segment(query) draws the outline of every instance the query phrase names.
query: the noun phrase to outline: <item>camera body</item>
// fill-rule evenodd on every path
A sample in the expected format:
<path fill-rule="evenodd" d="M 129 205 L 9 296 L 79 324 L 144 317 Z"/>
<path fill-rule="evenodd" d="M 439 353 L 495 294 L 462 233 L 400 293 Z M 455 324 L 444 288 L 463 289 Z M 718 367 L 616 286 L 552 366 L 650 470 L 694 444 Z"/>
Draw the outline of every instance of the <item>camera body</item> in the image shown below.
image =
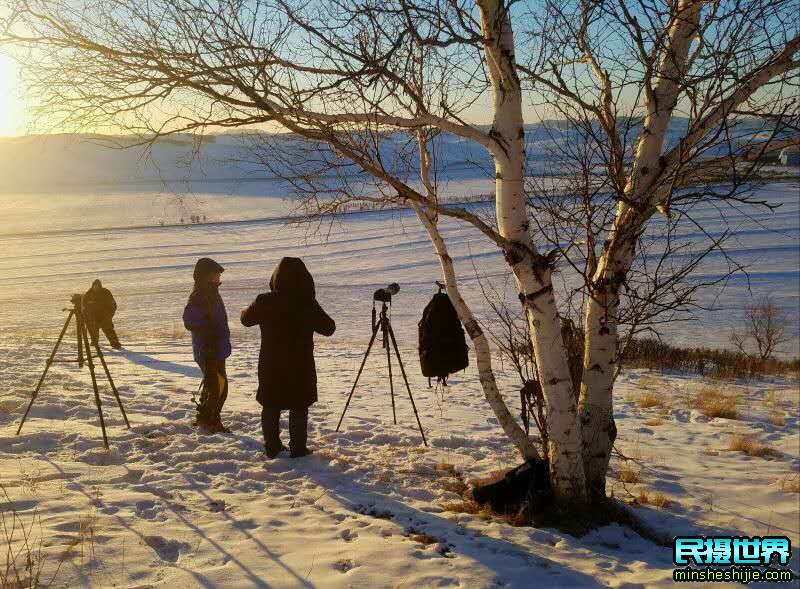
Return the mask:
<path fill-rule="evenodd" d="M 80 294 L 72 294 L 70 300 L 73 305 L 79 308 L 80 308 L 82 301 L 82 295 Z"/>
<path fill-rule="evenodd" d="M 397 283 L 391 283 L 383 288 L 376 290 L 373 295 L 373 300 L 386 303 L 391 303 L 393 294 L 394 296 L 399 292 L 400 288 Z"/>

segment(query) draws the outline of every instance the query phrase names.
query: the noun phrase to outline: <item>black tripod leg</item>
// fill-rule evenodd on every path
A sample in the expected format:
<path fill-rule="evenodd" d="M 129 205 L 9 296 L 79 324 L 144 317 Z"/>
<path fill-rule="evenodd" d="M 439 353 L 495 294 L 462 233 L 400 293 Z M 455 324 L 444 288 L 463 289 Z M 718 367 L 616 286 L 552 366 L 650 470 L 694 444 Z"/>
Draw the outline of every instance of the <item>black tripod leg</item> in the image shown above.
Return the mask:
<path fill-rule="evenodd" d="M 108 449 L 109 447 L 102 409 L 96 377 L 89 340 L 88 332 L 86 326 L 82 322 L 82 333 L 81 333 L 84 344 L 86 358 L 90 373 L 94 392 L 96 406 L 97 408 L 105 447 Z"/>
<path fill-rule="evenodd" d="M 383 334 L 383 342 L 386 352 L 387 361 L 389 378 L 391 401 L 393 416 L 393 421 L 395 425 L 397 424 L 394 392 L 393 387 L 393 379 L 391 361 L 388 330 L 387 327 L 389 321 L 383 320 L 381 322 Z"/>
<path fill-rule="evenodd" d="M 70 322 L 74 314 L 74 311 L 70 311 L 51 354 L 47 361 L 43 372 L 32 395 L 30 402 L 23 416 L 17 431 L 16 435 L 19 435 L 29 413 L 47 374 L 63 338 L 68 328 Z"/>
<path fill-rule="evenodd" d="M 411 391 L 410 387 L 398 347 L 391 324 L 387 325 L 394 350 L 397 356 L 398 362 L 400 366 L 402 376 L 405 383 L 412 406 L 423 442 L 425 446 L 428 446 L 418 413 Z"/>
<path fill-rule="evenodd" d="M 336 428 L 337 433 L 338 432 L 353 395 L 359 379 L 361 375 L 369 354 L 373 345 L 377 335 L 378 325 L 374 325 L 372 335 L 353 385 L 348 397 L 344 408 Z"/>
<path fill-rule="evenodd" d="M 108 380 L 113 393 L 119 406 L 123 417 L 128 429 L 131 427 L 119 395 L 101 349 L 98 341 L 94 342 L 95 349 L 99 358 Z"/>
<path fill-rule="evenodd" d="M 84 320 L 81 314 L 73 311 L 75 313 L 76 321 L 76 332 L 78 347 L 78 355 L 77 360 L 79 368 L 83 368 L 84 362 L 84 352 L 83 347 L 82 332 L 84 324 Z"/>

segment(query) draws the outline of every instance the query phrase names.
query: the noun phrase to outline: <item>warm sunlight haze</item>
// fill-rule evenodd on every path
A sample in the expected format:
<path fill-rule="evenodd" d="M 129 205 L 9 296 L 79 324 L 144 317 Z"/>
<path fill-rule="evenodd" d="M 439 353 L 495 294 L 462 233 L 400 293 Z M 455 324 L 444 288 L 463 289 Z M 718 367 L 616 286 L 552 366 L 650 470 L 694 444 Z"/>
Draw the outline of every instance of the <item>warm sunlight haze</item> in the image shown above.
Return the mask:
<path fill-rule="evenodd" d="M 599 587 L 800 587 L 800 24 L 797 0 L 0 0 L 0 589 L 87 588 L 195 589 L 344 588 L 595 589 Z"/>
<path fill-rule="evenodd" d="M 18 80 L 18 67 L 10 57 L 0 54 L 0 136 L 9 136 L 23 134 L 23 109 Z"/>

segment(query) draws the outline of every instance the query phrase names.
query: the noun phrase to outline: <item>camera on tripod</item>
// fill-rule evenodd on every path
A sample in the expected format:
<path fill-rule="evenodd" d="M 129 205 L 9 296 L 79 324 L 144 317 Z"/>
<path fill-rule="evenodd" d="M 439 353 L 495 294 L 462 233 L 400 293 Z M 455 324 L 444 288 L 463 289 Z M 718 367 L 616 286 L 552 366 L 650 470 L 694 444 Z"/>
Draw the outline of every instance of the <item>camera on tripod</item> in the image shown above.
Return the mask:
<path fill-rule="evenodd" d="M 399 284 L 395 283 L 391 283 L 383 288 L 376 290 L 373 295 L 373 300 L 386 303 L 391 303 L 392 299 L 392 296 L 398 294 L 400 288 Z"/>
<path fill-rule="evenodd" d="M 419 417 L 405 370 L 391 323 L 389 305 L 392 300 L 392 296 L 398 294 L 400 288 L 397 283 L 391 283 L 385 287 L 376 290 L 373 295 L 371 328 L 372 334 L 370 340 L 336 428 L 338 433 L 366 363 L 368 356 L 380 331 L 382 338 L 382 346 L 386 351 L 393 418 L 394 423 L 397 424 L 394 388 L 392 376 L 391 350 L 394 350 L 423 442 L 427 447 L 427 441 Z M 375 301 L 383 303 L 380 312 L 376 311 Z"/>
<path fill-rule="evenodd" d="M 75 307 L 80 308 L 82 300 L 82 295 L 80 294 L 75 294 L 71 295 L 70 301 Z"/>

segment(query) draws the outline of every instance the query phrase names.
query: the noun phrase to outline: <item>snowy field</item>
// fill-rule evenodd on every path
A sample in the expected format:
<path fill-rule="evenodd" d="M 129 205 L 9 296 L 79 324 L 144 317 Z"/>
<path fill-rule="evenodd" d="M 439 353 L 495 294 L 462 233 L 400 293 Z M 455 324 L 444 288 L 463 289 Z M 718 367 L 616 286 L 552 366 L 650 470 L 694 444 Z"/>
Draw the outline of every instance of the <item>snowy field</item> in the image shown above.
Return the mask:
<path fill-rule="evenodd" d="M 0 397 L 0 481 L 8 494 L 4 514 L 12 506 L 42 542 L 45 581 L 55 574 L 57 587 L 520 587 L 671 586 L 671 553 L 617 526 L 604 527 L 580 539 L 553 530 L 525 528 L 450 510 L 458 500 L 459 473 L 468 481 L 517 463 L 482 396 L 474 363 L 444 391 L 426 388 L 416 353 L 416 324 L 440 274 L 430 244 L 410 213 L 368 213 L 348 216 L 330 227 L 286 226 L 267 220 L 162 228 L 146 207 L 160 208 L 173 197 L 127 193 L 62 197 L 52 209 L 43 195 L 3 196 L 9 221 L 0 220 L 0 376 L 6 384 Z M 710 383 L 738 397 L 739 419 L 708 419 L 689 405 L 694 393 L 710 384 L 682 375 L 626 371 L 615 389 L 619 452 L 632 460 L 614 459 L 609 488 L 622 499 L 662 494 L 669 503 L 637 507 L 637 513 L 665 534 L 789 535 L 795 548 L 800 542 L 799 494 L 787 491 L 800 475 L 800 411 L 797 382 Z M 284 255 L 301 256 L 315 275 L 320 302 L 338 323 L 334 337 L 317 339 L 320 402 L 311 409 L 310 444 L 317 450 L 311 458 L 263 460 L 258 404 L 255 400 L 258 333 L 239 326 L 238 314 L 265 286 L 273 265 Z M 800 185 L 792 182 L 766 186 L 765 196 L 784 203 L 776 212 L 729 211 L 725 222 L 734 229 L 735 259 L 752 266 L 749 281 L 737 277 L 705 297 L 716 307 L 691 322 L 664 328 L 669 341 L 722 347 L 750 296 L 771 293 L 796 323 L 800 282 Z M 88 374 L 56 364 L 19 438 L 15 428 L 64 319 L 70 293 L 84 291 L 96 276 L 113 291 L 121 308 L 115 318 L 125 349 L 108 357 L 133 429 L 126 430 L 112 395 L 101 389 L 112 450 L 103 449 Z M 201 435 L 192 426 L 191 394 L 200 381 L 179 316 L 190 288 L 193 263 L 201 256 L 212 256 L 226 267 L 221 291 L 230 314 L 234 351 L 227 368 L 232 388 L 222 416 L 233 434 Z M 339 434 L 334 429 L 368 339 L 372 291 L 394 280 L 400 284 L 392 319 L 430 447 L 423 448 L 400 379 L 396 379 L 398 425 L 393 425 L 384 358 L 374 353 Z M 503 260 L 471 229 L 448 221 L 444 229 L 469 302 L 484 310 L 476 275 L 503 287 Z M 225 220 L 256 218 L 258 210 L 284 201 L 264 195 L 225 197 L 208 192 L 201 211 L 225 211 Z M 733 434 L 749 434 L 773 450 L 766 458 L 728 449 Z M 518 407 L 517 385 L 510 374 L 501 377 L 510 407 Z M 722 228 L 717 210 L 697 211 L 711 233 Z M 641 394 L 650 391 L 659 402 L 642 409 Z M 719 259 L 704 266 L 706 277 L 720 271 Z M 123 215 L 128 229 L 106 229 Z M 797 338 L 786 352 L 797 353 Z M 798 570 L 797 549 L 791 567 Z"/>

